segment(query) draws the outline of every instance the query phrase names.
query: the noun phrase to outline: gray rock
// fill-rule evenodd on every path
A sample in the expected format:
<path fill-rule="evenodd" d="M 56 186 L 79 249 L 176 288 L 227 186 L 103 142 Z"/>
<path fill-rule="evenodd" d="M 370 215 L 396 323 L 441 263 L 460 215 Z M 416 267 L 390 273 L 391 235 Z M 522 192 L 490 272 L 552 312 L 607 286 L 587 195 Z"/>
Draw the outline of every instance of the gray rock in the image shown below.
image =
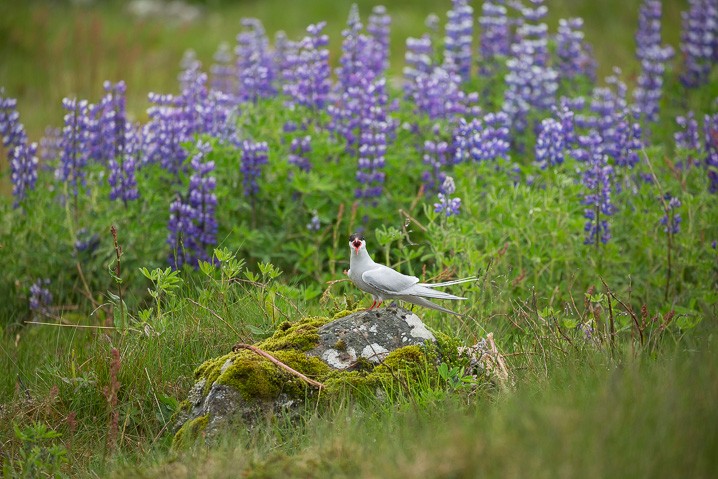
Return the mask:
<path fill-rule="evenodd" d="M 391 351 L 405 346 L 422 344 L 427 341 L 436 342 L 435 337 L 425 326 L 417 315 L 400 307 L 390 307 L 371 311 L 362 311 L 351 314 L 320 327 L 318 331 L 320 338 L 319 345 L 306 354 L 318 357 L 334 369 L 344 370 L 352 366 L 358 358 L 362 357 L 376 364 L 380 363 Z"/>
<path fill-rule="evenodd" d="M 371 311 L 360 311 L 332 321 L 315 329 L 319 336 L 318 345 L 304 354 L 319 359 L 335 370 L 350 370 L 359 358 L 363 358 L 370 363 L 378 364 L 392 351 L 410 345 L 421 345 L 428 341 L 435 344 L 436 340 L 417 315 L 400 307 L 389 307 Z M 295 414 L 308 396 L 294 397 L 282 392 L 270 400 L 245 397 L 233 387 L 215 382 L 206 389 L 206 378 L 200 377 L 189 392 L 187 406 L 176 418 L 177 438 L 184 426 L 190 426 L 192 422 L 206 417 L 206 424 L 203 428 L 204 437 L 208 441 L 215 439 L 219 431 L 238 424 L 251 428 L 263 417 L 280 414 Z M 219 371 L 223 372 L 233 365 L 232 355 L 223 362 Z"/>

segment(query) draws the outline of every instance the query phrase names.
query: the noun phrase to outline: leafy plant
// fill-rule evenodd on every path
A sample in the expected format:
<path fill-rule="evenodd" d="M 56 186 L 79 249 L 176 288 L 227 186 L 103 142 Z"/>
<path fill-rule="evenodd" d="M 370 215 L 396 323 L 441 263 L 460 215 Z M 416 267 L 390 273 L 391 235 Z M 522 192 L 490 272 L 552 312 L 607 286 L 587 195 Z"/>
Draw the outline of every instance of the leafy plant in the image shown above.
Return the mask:
<path fill-rule="evenodd" d="M 164 325 L 165 320 L 163 315 L 162 306 L 162 300 L 166 297 L 173 297 L 177 288 L 183 283 L 178 270 L 173 270 L 168 267 L 164 269 L 158 268 L 151 271 L 144 267 L 139 269 L 143 275 L 152 282 L 154 288 L 148 288 L 148 292 L 155 301 L 156 307 L 155 314 L 155 318 L 160 325 Z M 143 318 L 147 318 L 146 313 Z"/>
<path fill-rule="evenodd" d="M 61 438 L 61 434 L 49 428 L 44 423 L 35 423 L 22 429 L 13 421 L 13 429 L 16 437 L 21 443 L 17 459 L 11 459 L 3 465 L 3 475 L 6 479 L 46 477 L 64 478 L 68 476 L 62 472 L 63 466 L 68 462 L 66 449 L 64 445 L 55 443 L 55 440 Z"/>

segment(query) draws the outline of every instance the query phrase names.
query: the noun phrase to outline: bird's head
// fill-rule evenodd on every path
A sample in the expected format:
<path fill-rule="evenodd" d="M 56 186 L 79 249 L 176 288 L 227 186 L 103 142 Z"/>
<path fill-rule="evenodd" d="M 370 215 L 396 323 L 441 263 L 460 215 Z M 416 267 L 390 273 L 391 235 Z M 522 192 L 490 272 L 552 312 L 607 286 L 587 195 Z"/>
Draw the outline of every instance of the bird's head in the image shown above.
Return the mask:
<path fill-rule="evenodd" d="M 366 247 L 366 242 L 363 235 L 354 233 L 349 238 L 349 244 L 350 248 L 354 250 L 356 255 L 359 255 L 360 249 Z"/>

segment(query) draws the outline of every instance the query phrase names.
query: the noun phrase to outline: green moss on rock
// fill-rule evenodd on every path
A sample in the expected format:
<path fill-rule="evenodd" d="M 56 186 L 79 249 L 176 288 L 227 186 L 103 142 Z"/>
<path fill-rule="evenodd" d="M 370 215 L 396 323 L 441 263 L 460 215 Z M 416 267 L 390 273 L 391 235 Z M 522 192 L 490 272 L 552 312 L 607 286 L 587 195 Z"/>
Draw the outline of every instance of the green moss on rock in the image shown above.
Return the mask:
<path fill-rule="evenodd" d="M 175 433 L 172 444 L 172 449 L 185 449 L 195 443 L 207 426 L 209 421 L 209 415 L 204 415 L 188 421 Z"/>
<path fill-rule="evenodd" d="M 245 400 L 271 400 L 283 393 L 291 397 L 304 397 L 307 387 L 304 381 L 280 368 L 265 358 L 250 351 L 242 351 L 233 360 L 232 364 L 225 369 L 216 379 L 216 384 L 223 384 L 231 387 L 240 392 Z M 271 353 L 275 358 L 295 370 L 313 379 L 325 377 L 331 369 L 318 358 L 305 355 L 302 351 L 294 350 L 271 351 Z"/>
<path fill-rule="evenodd" d="M 437 354 L 437 360 L 439 363 L 443 362 L 453 366 L 460 363 L 459 352 L 459 347 L 464 345 L 459 339 L 450 336 L 444 333 L 431 330 L 436 340 L 435 350 Z"/>
<path fill-rule="evenodd" d="M 362 358 L 357 359 L 358 366 L 351 371 L 334 370 L 317 357 L 308 356 L 304 353 L 319 344 L 318 328 L 332 320 L 327 318 L 315 317 L 305 319 L 296 323 L 282 323 L 272 337 L 259 343 L 257 347 L 272 354 L 275 358 L 314 380 L 325 383 L 327 387 L 323 394 L 331 396 L 348 386 L 352 389 L 369 386 L 375 388 L 387 380 L 396 379 L 397 372 L 413 377 L 433 370 L 426 365 L 445 362 L 451 365 L 458 363 L 457 346 L 461 345 L 458 340 L 440 332 L 432 332 L 437 340 L 437 344 L 411 345 L 393 351 L 377 366 Z M 196 379 L 205 379 L 204 394 L 208 393 L 214 383 L 229 386 L 240 392 L 245 400 L 271 400 L 282 394 L 298 398 L 306 396 L 307 386 L 302 380 L 278 367 L 266 359 L 249 350 L 240 350 L 207 361 L 195 370 Z"/>
<path fill-rule="evenodd" d="M 317 331 L 321 326 L 330 322 L 331 318 L 317 317 L 310 317 L 301 320 L 295 323 L 282 323 L 275 333 L 269 338 L 256 345 L 261 349 L 268 351 L 276 351 L 286 349 L 290 349 L 302 351 L 307 351 L 315 347 L 319 341 L 319 335 Z"/>

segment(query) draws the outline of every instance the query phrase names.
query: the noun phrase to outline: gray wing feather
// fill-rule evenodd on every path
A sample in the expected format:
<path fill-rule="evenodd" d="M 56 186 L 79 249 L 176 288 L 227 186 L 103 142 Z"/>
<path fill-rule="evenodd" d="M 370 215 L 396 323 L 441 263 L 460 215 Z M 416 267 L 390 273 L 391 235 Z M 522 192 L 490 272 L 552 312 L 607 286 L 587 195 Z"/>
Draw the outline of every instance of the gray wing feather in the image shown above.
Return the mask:
<path fill-rule="evenodd" d="M 404 275 L 386 266 L 379 265 L 379 267 L 366 271 L 362 275 L 362 280 L 371 286 L 381 291 L 392 294 L 397 294 L 418 283 L 419 279 L 417 277 Z"/>

